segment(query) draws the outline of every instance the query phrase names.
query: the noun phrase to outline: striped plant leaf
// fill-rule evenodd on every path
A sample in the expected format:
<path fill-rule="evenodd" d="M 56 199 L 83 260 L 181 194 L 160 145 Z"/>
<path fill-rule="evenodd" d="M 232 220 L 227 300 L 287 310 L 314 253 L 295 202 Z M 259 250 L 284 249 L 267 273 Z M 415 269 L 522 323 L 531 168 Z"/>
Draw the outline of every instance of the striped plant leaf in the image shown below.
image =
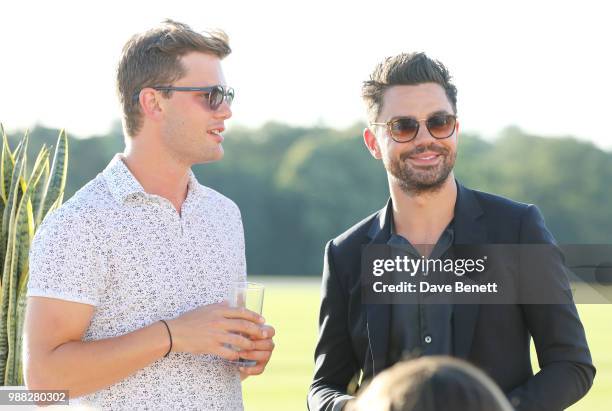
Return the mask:
<path fill-rule="evenodd" d="M 63 191 L 60 196 L 51 206 L 48 212 L 49 213 L 53 211 L 54 211 L 61 206 L 63 199 Z"/>
<path fill-rule="evenodd" d="M 49 149 L 43 145 L 40 156 L 43 169 L 42 174 L 40 178 L 36 184 L 31 200 L 33 209 L 34 216 L 38 215 L 42 202 L 42 197 L 46 188 L 47 183 L 49 178 L 50 171 L 49 160 Z M 35 220 L 35 230 L 37 225 Z"/>
<path fill-rule="evenodd" d="M 5 209 L 3 210 L 2 231 L 2 237 L 6 239 L 6 234 L 8 230 L 8 221 L 5 221 L 5 211 L 7 206 L 9 194 L 11 191 L 11 186 L 14 173 L 15 161 L 15 157 L 21 152 L 22 142 L 20 141 L 14 153 L 11 153 L 7 140 L 3 146 L 3 155 L 2 164 L 3 170 L 2 187 L 3 194 L 6 198 L 5 202 Z M 1 250 L 5 250 L 3 246 Z"/>
<path fill-rule="evenodd" d="M 2 153 L 2 157 L 0 166 L 1 170 L 0 171 L 1 175 L 0 182 L 0 195 L 3 201 L 3 205 L 5 205 L 8 197 L 8 189 L 9 191 L 15 160 L 13 154 L 10 149 L 7 136 L 2 126 L 2 138 L 3 142 Z"/>
<path fill-rule="evenodd" d="M 29 265 L 24 273 L 27 274 L 23 277 L 23 281 L 20 280 L 20 284 L 18 292 L 17 307 L 17 315 L 16 328 L 18 337 L 15 352 L 18 357 L 17 368 L 17 381 L 15 385 L 25 385 L 24 378 L 22 355 L 21 355 L 23 348 L 23 330 L 25 319 L 25 314 L 27 299 L 27 289 L 29 274 L 28 276 Z"/>
<path fill-rule="evenodd" d="M 19 180 L 20 188 L 17 193 L 17 205 L 26 189 L 26 185 L 27 183 L 24 177 L 27 169 L 27 150 L 29 142 L 29 131 L 26 131 L 23 138 L 20 141 L 16 149 L 13 154 L 16 162 L 19 157 L 22 153 L 24 157 L 23 171 L 23 175 L 19 175 Z"/>
<path fill-rule="evenodd" d="M 5 227 L 4 217 L 6 217 L 7 236 L 2 238 L 6 245 L 4 249 L 6 251 L 2 277 L 2 293 L 0 299 L 0 376 L 5 377 L 7 369 L 8 345 L 8 330 L 10 327 L 9 303 L 11 286 L 10 278 L 12 273 L 14 252 L 13 253 L 14 241 L 11 241 L 14 236 L 14 229 L 17 207 L 17 199 L 20 188 L 20 176 L 24 173 L 25 157 L 26 150 L 21 150 L 16 157 L 16 163 L 11 182 L 11 189 L 9 193 L 7 205 L 3 218 L 3 232 Z"/>
<path fill-rule="evenodd" d="M 14 205 L 19 204 L 19 195 L 21 190 L 17 190 L 16 196 L 12 197 L 11 196 L 14 191 L 13 189 L 21 178 L 20 173 L 15 173 L 15 167 L 13 167 L 11 176 L 7 198 L 7 204 L 3 211 L 0 238 L 0 254 L 2 255 L 2 259 L 0 262 L 0 268 L 2 273 L 4 272 L 6 251 L 10 216 L 15 210 L 10 210 Z M 15 151 L 12 155 L 17 161 L 23 156 L 24 158 L 27 150 L 23 150 L 24 146 L 27 148 L 27 133 L 19 143 Z M 2 280 L 0 280 L 0 287 L 3 285 Z M 21 166 L 25 165 L 24 161 Z"/>
<path fill-rule="evenodd" d="M 59 207 L 62 203 L 67 172 L 68 144 L 66 133 L 62 130 L 59 135 L 51 168 L 49 164 L 50 150 L 44 146 L 39 152 L 30 175 L 26 182 L 28 137 L 27 132 L 12 153 L 6 135 L 2 129 L 3 144 L 0 165 L 0 215 L 2 219 L 2 226 L 0 237 L 0 385 L 24 385 L 22 359 L 23 333 L 29 265 L 28 256 L 32 239 L 38 225 L 47 213 Z"/>
<path fill-rule="evenodd" d="M 4 214 L 4 212 L 8 195 L 7 194 L 12 176 L 14 165 L 14 158 L 9 146 L 7 136 L 1 124 L 0 127 L 2 130 L 2 157 L 0 161 L 0 196 L 2 200 L 0 203 L 0 219 Z M 3 262 L 5 257 L 4 247 L 2 247 L 2 241 L 0 241 L 0 273 L 2 273 Z M 0 279 L 0 291 L 1 289 L 1 277 Z M 0 229 L 0 233 L 4 230 Z"/>
<path fill-rule="evenodd" d="M 14 362 L 13 355 L 15 334 L 14 331 L 15 324 L 16 292 L 17 281 L 15 279 L 19 273 L 15 271 L 18 265 L 17 240 L 18 234 L 17 217 L 16 212 L 11 221 L 11 226 L 9 230 L 9 236 L 7 244 L 7 260 L 4 274 L 6 274 L 3 290 L 3 310 L 6 306 L 6 357 L 5 362 L 4 385 L 12 385 L 14 370 Z"/>
<path fill-rule="evenodd" d="M 36 217 L 36 225 L 37 227 L 49 210 L 51 206 L 58 198 L 63 197 L 63 193 L 65 186 L 67 174 L 68 158 L 68 141 L 66 133 L 63 129 L 59 134 L 53 160 L 49 179 L 43 196 L 42 205 L 40 208 Z"/>
<path fill-rule="evenodd" d="M 24 289 L 28 271 L 28 254 L 34 231 L 34 221 L 31 200 L 32 195 L 43 171 L 42 163 L 38 163 L 38 167 L 35 167 L 27 185 L 27 189 L 18 207 L 16 217 L 11 228 L 8 248 L 12 250 L 9 298 L 9 304 L 7 318 L 7 329 L 8 351 L 4 385 L 17 385 L 21 377 L 20 371 L 22 339 L 23 313 L 17 310 L 21 300 L 25 300 L 25 295 L 20 296 L 19 291 Z"/>
<path fill-rule="evenodd" d="M 29 185 L 32 178 L 36 173 L 37 172 L 37 168 L 42 166 L 42 164 L 48 160 L 49 151 L 47 147 L 43 144 L 38 154 L 33 167 L 32 170 L 28 184 Z"/>

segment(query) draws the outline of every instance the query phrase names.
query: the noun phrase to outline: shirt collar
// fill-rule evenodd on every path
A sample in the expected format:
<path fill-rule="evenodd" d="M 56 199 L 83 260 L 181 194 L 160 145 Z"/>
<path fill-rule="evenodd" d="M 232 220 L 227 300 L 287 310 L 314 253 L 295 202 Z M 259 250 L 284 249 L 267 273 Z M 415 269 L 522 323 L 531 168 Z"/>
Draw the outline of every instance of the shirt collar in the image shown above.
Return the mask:
<path fill-rule="evenodd" d="M 438 258 L 446 252 L 454 242 L 454 218 L 453 218 L 441 235 L 437 242 L 434 246 L 430 256 L 430 258 Z M 413 245 L 404 237 L 397 233 L 393 217 L 391 214 L 389 223 L 390 227 L 390 237 L 386 244 L 393 247 L 394 246 L 409 252 L 418 257 L 419 253 Z"/>
<path fill-rule="evenodd" d="M 117 153 L 103 171 L 102 173 L 107 183 L 109 189 L 116 201 L 122 204 L 131 196 L 140 194 L 145 196 L 149 195 L 144 189 L 140 183 L 133 175 L 124 162 L 122 153 Z M 189 169 L 188 193 L 187 198 L 193 194 L 203 194 L 200 185 L 191 169 Z"/>

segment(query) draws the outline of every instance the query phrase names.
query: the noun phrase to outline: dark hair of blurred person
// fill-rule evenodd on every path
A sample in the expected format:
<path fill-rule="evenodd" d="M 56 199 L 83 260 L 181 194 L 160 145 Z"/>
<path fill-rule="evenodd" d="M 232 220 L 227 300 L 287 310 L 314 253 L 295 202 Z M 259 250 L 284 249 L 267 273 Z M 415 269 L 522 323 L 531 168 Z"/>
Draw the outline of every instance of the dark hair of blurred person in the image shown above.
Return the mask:
<path fill-rule="evenodd" d="M 430 356 L 398 363 L 380 374 L 366 387 L 356 399 L 347 404 L 345 411 L 468 411 L 513 411 L 512 407 L 502 392 L 492 380 L 482 371 L 462 360 L 441 356 Z"/>

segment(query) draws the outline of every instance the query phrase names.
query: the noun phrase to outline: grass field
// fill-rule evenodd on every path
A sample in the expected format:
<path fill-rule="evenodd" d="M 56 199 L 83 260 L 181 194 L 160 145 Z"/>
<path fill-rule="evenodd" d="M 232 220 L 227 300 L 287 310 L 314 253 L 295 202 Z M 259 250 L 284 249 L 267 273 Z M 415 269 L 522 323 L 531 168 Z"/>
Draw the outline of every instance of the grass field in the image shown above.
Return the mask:
<path fill-rule="evenodd" d="M 243 389 L 246 411 L 294 411 L 306 410 L 306 395 L 312 376 L 314 347 L 317 336 L 317 324 L 319 297 L 319 281 L 310 279 L 280 279 L 259 277 L 250 279 L 266 284 L 266 292 L 263 313 L 269 323 L 277 329 L 277 335 L 275 339 L 276 349 L 264 375 L 249 378 L 244 382 Z M 594 362 L 597 368 L 597 374 L 594 385 L 586 397 L 568 410 L 575 411 L 602 411 L 612 409 L 612 305 L 580 305 L 578 309 L 585 327 Z M 533 363 L 538 362 L 533 354 Z"/>

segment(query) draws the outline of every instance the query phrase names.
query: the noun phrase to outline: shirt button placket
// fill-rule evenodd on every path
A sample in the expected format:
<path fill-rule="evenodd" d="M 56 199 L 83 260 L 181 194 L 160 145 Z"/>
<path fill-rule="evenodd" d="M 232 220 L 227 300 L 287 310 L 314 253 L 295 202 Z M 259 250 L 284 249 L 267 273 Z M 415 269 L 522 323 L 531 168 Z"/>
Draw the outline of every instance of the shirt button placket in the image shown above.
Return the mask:
<path fill-rule="evenodd" d="M 182 220 L 181 218 L 176 211 L 174 211 L 176 219 L 176 225 L 178 228 L 178 230 L 177 230 L 181 238 L 183 234 Z"/>

